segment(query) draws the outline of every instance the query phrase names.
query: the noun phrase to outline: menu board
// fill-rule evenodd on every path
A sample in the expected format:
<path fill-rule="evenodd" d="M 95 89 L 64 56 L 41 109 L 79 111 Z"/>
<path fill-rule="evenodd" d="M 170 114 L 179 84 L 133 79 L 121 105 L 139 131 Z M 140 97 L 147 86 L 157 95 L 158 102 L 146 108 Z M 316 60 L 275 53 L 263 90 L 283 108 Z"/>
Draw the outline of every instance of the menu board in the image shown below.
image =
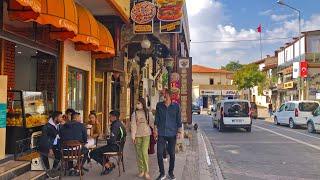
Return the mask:
<path fill-rule="evenodd" d="M 183 16 L 183 12 L 184 0 L 158 0 L 156 1 L 158 8 L 157 17 L 160 21 L 160 33 L 181 33 L 182 29 L 182 22 L 181 20 Z"/>
<path fill-rule="evenodd" d="M 135 2 L 133 7 L 131 11 L 131 19 L 133 20 L 134 24 L 134 33 L 137 34 L 152 34 L 153 32 L 154 17 L 155 17 L 157 12 L 156 7 L 153 2 L 153 0 L 141 0 Z"/>
<path fill-rule="evenodd" d="M 182 122 L 190 124 L 192 123 L 191 109 L 192 99 L 192 95 L 191 97 L 192 91 L 192 72 L 191 63 L 192 65 L 191 59 L 187 58 L 182 58 L 180 59 L 179 60 L 179 67 L 178 71 L 180 75 L 180 81 L 181 85 L 180 90 L 180 98 L 181 116 Z"/>

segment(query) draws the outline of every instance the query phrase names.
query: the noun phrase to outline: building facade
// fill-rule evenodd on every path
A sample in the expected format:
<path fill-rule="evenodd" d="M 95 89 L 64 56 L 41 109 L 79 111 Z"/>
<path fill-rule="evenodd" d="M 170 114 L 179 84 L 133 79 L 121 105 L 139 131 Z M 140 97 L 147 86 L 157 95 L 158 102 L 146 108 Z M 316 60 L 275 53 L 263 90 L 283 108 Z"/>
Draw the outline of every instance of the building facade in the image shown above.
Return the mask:
<path fill-rule="evenodd" d="M 236 98 L 238 95 L 237 87 L 233 83 L 233 73 L 225 70 L 217 69 L 212 68 L 198 65 L 192 65 L 192 102 L 199 105 L 204 109 L 208 108 L 219 100 L 227 98 L 228 99 L 232 98 Z"/>

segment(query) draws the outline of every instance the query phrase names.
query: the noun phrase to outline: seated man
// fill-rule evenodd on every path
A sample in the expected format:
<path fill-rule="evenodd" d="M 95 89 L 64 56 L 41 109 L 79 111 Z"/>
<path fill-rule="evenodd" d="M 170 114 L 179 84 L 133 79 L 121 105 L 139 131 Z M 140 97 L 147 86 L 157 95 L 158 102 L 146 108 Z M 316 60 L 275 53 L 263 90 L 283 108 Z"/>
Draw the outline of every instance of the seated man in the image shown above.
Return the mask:
<path fill-rule="evenodd" d="M 60 147 L 58 143 L 59 138 L 58 131 L 59 124 L 62 120 L 62 112 L 56 111 L 54 112 L 53 112 L 47 124 L 43 126 L 42 130 L 42 134 L 40 138 L 39 147 L 40 152 L 41 154 L 41 158 L 43 162 L 46 169 L 46 170 L 50 170 L 50 166 L 48 157 L 50 157 L 54 156 L 54 158 L 53 169 L 57 169 L 61 158 Z"/>
<path fill-rule="evenodd" d="M 103 154 L 107 152 L 118 152 L 119 150 L 119 146 L 116 141 L 123 141 L 126 137 L 126 130 L 124 126 L 120 120 L 119 119 L 120 113 L 117 111 L 111 111 L 109 114 L 109 118 L 112 124 L 111 123 L 110 133 L 111 131 L 110 137 L 107 141 L 107 145 L 101 147 L 94 150 L 90 153 L 90 157 L 102 165 L 105 169 L 106 170 L 102 173 L 104 174 L 108 174 L 112 171 L 115 166 L 114 164 L 109 162 L 109 159 L 106 159 L 106 163 L 104 165 L 103 158 Z M 124 144 L 122 143 L 121 145 L 120 143 L 120 147 L 123 148 Z"/>
<path fill-rule="evenodd" d="M 82 161 L 82 165 L 85 163 L 88 158 L 88 154 L 89 150 L 84 146 L 87 142 L 87 131 L 85 127 L 81 122 L 80 115 L 80 113 L 74 112 L 73 113 L 71 117 L 71 121 L 66 122 L 66 124 L 62 126 L 60 130 L 60 134 L 61 144 L 64 142 L 69 141 L 78 141 L 82 143 L 83 144 L 82 148 L 81 150 L 84 155 L 84 157 Z M 69 164 L 69 166 L 73 163 Z M 88 170 L 86 169 L 82 168 L 85 170 Z M 78 175 L 78 170 L 77 173 Z"/>

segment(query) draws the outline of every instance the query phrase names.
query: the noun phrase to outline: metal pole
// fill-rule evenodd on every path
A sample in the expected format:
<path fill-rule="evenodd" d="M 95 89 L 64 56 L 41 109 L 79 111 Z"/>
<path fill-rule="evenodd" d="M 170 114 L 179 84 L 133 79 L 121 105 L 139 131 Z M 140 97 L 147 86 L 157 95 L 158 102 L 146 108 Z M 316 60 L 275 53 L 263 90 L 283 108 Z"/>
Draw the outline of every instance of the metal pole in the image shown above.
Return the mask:
<path fill-rule="evenodd" d="M 259 60 L 262 60 L 262 42 L 261 31 L 260 34 L 260 51 L 261 59 Z"/>

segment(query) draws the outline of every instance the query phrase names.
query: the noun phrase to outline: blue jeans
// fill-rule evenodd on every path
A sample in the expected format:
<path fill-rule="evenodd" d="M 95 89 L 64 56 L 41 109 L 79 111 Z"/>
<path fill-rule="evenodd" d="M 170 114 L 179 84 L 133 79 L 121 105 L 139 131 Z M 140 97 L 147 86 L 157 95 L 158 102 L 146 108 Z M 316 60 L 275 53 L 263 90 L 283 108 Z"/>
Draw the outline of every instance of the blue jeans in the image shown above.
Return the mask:
<path fill-rule="evenodd" d="M 157 148 L 157 155 L 159 170 L 160 174 L 165 174 L 163 159 L 164 152 L 166 149 L 170 157 L 169 168 L 169 174 L 173 174 L 175 163 L 175 152 L 176 140 L 176 136 L 170 137 L 160 136 L 158 137 Z M 166 145 L 167 143 L 167 147 Z"/>

